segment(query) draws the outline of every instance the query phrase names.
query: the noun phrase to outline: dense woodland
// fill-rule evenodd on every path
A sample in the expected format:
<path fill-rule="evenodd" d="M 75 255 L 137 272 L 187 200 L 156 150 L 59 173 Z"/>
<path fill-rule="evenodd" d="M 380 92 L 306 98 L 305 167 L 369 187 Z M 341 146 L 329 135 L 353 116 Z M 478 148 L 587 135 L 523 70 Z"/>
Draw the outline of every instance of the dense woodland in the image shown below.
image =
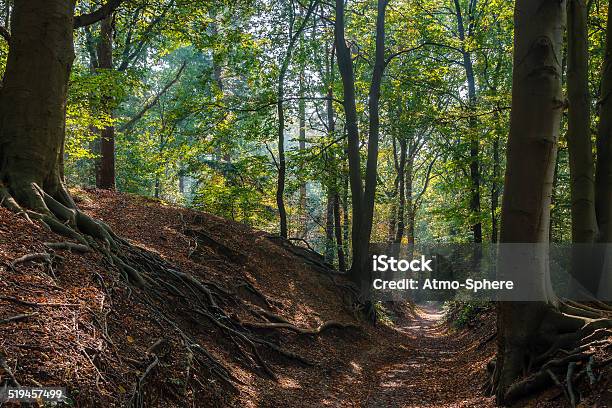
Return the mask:
<path fill-rule="evenodd" d="M 0 201 L 6 208 L 107 256 L 135 286 L 148 287 L 137 260 L 125 254 L 129 246 L 106 225 L 80 211 L 69 193 L 71 187 L 117 190 L 190 207 L 275 234 L 324 254 L 325 260 L 357 285 L 369 284 L 368 243 L 610 242 L 612 235 L 612 12 L 605 0 L 386 0 L 325 2 L 320 0 L 253 0 L 240 2 L 165 0 L 1 0 L 0 65 L 4 77 L 0 94 Z M 559 301 L 546 284 L 546 266 L 533 263 L 534 284 L 542 290 L 549 302 L 519 304 L 509 302 L 498 305 L 498 354 L 487 392 L 497 395 L 499 403 L 510 402 L 550 382 L 548 361 L 561 349 L 575 350 L 575 361 L 580 361 L 581 346 L 610 335 L 609 305 L 598 301 L 589 306 Z M 587 286 L 597 282 L 608 285 L 601 268 L 572 271 Z M 364 311 L 372 317 L 374 308 L 364 300 Z M 606 287 L 589 287 L 594 294 Z"/>

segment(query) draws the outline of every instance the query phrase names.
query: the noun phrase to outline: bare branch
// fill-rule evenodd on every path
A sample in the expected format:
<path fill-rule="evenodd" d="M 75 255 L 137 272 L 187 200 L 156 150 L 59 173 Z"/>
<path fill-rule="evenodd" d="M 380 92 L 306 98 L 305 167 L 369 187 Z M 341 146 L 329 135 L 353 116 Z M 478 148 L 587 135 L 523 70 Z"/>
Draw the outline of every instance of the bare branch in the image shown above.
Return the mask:
<path fill-rule="evenodd" d="M 124 0 L 110 0 L 98 9 L 91 13 L 80 15 L 75 17 L 73 25 L 74 28 L 78 28 L 90 25 L 104 19 L 116 10 L 123 1 Z"/>
<path fill-rule="evenodd" d="M 183 72 L 186 66 L 187 61 L 184 61 L 173 79 L 165 85 L 163 89 L 149 102 L 133 117 L 127 122 L 119 127 L 119 131 L 123 131 L 130 130 L 135 124 L 139 120 L 144 116 L 147 111 L 157 104 L 159 100 L 179 79 Z"/>

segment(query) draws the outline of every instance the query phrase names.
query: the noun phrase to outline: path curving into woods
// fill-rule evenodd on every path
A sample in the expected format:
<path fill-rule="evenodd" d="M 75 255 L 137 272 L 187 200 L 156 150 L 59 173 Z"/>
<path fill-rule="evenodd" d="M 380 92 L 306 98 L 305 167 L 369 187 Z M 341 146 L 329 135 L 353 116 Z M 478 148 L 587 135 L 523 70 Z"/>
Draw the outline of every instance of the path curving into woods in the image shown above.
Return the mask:
<path fill-rule="evenodd" d="M 465 333 L 451 333 L 443 323 L 443 312 L 432 305 L 417 310 L 415 318 L 405 322 L 398 328 L 406 342 L 397 346 L 404 353 L 398 353 L 398 358 L 381 362 L 375 368 L 370 391 L 364 407 L 372 408 L 381 407 L 397 408 L 452 407 L 495 407 L 494 398 L 484 398 L 481 389 L 486 355 L 480 343 Z"/>

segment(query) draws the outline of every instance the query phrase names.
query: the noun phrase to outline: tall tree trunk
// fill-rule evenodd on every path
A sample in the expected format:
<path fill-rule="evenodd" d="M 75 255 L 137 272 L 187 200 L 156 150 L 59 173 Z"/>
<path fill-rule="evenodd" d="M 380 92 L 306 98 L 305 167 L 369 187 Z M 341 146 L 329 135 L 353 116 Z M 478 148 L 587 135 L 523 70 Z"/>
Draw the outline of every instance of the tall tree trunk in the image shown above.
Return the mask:
<path fill-rule="evenodd" d="M 481 215 L 480 182 L 479 141 L 477 125 L 477 121 L 475 116 L 476 100 L 476 85 L 471 52 L 466 50 L 466 41 L 472 38 L 476 0 L 471 0 L 469 3 L 468 21 L 467 30 L 464 21 L 459 0 L 454 1 L 459 39 L 461 42 L 461 48 L 468 90 L 468 104 L 469 112 L 468 125 L 470 132 L 469 136 L 470 146 L 470 163 L 469 167 L 470 171 L 471 191 L 470 205 L 471 215 L 471 226 L 474 243 L 482 243 L 482 224 L 480 219 Z"/>
<path fill-rule="evenodd" d="M 399 192 L 400 173 L 399 172 L 399 159 L 397 149 L 397 144 L 396 137 L 392 137 L 392 142 L 393 162 L 396 173 L 394 180 L 393 189 L 390 196 L 391 203 L 391 207 L 389 211 L 388 227 L 387 236 L 387 242 L 390 246 L 395 242 L 396 231 L 397 227 L 397 216 L 398 206 L 397 199 Z"/>
<path fill-rule="evenodd" d="M 594 169 L 590 125 L 590 105 L 588 75 L 588 44 L 587 7 L 584 0 L 568 0 L 567 18 L 568 22 L 567 70 L 568 108 L 568 122 L 567 138 L 569 157 L 570 171 L 572 234 L 572 243 L 592 243 L 597 237 L 597 223 L 595 209 L 595 194 Z M 593 294 L 597 292 L 599 281 L 599 268 L 586 267 L 593 256 L 590 250 L 582 245 L 573 247 L 571 272 L 576 281 Z"/>
<path fill-rule="evenodd" d="M 350 256 L 350 231 L 349 208 L 349 190 L 350 192 L 348 172 L 345 164 L 343 169 L 342 182 L 342 198 L 341 202 L 342 214 L 342 234 L 343 252 L 345 259 L 345 270 L 347 269 L 350 262 L 351 261 Z"/>
<path fill-rule="evenodd" d="M 63 152 L 65 129 L 66 100 L 69 75 L 74 58 L 73 39 L 73 22 L 74 2 L 66 0 L 31 0 L 14 2 L 12 19 L 12 38 L 2 87 L 0 91 L 0 183 L 3 190 L 2 195 L 9 194 L 21 205 L 43 214 L 50 213 L 40 192 L 32 187 L 33 182 L 57 200 L 68 204 L 72 202 L 63 184 Z"/>
<path fill-rule="evenodd" d="M 335 36 L 337 60 L 343 86 L 345 121 L 345 130 L 347 134 L 347 146 L 348 168 L 352 205 L 352 229 L 351 233 L 352 251 L 352 264 L 350 277 L 356 284 L 361 285 L 361 278 L 359 270 L 362 262 L 364 248 L 361 242 L 362 218 L 365 211 L 362 207 L 363 197 L 363 187 L 361 173 L 361 164 L 358 119 L 356 103 L 355 84 L 351 52 L 346 43 L 345 34 L 344 0 L 336 0 L 336 11 Z"/>
<path fill-rule="evenodd" d="M 276 199 L 279 216 L 279 233 L 281 237 L 287 238 L 288 234 L 287 227 L 287 214 L 284 202 L 284 195 L 286 172 L 285 139 L 285 124 L 283 100 L 284 98 L 284 77 L 285 71 L 284 69 L 279 77 L 279 81 L 277 95 L 278 100 L 277 105 L 278 127 L 277 135 L 278 139 L 277 145 L 278 153 L 278 169 L 277 182 Z"/>
<path fill-rule="evenodd" d="M 600 88 L 600 100 L 599 125 L 597 137 L 597 162 L 595 182 L 595 204 L 599 233 L 598 242 L 608 243 L 612 242 L 612 96 L 612 0 L 608 6 L 606 41 Z M 599 292 L 603 295 L 611 295 L 612 277 L 609 270 L 602 269 L 588 278 L 594 285 L 590 288 L 592 293 Z"/>
<path fill-rule="evenodd" d="M 335 31 L 336 49 L 338 65 L 342 80 L 344 94 L 345 124 L 348 137 L 348 151 L 350 183 L 353 203 L 352 256 L 351 278 L 361 289 L 364 296 L 369 293 L 371 271 L 368 262 L 368 251 L 372 228 L 375 193 L 376 189 L 379 133 L 379 103 L 382 79 L 385 66 L 384 50 L 385 38 L 385 18 L 386 0 L 378 0 L 377 6 L 375 59 L 370 86 L 368 106 L 369 120 L 368 150 L 366 163 L 365 186 L 362 184 L 360 148 L 355 92 L 355 84 L 352 60 L 350 51 L 346 43 L 345 35 L 344 0 L 336 0 L 336 16 Z"/>
<path fill-rule="evenodd" d="M 499 149 L 501 129 L 497 128 L 493 143 L 493 168 L 491 192 L 491 243 L 497 243 L 498 239 L 498 223 L 497 210 L 499 206 L 499 197 L 500 191 L 498 183 L 498 179 L 500 174 L 500 164 Z M 500 119 L 498 113 L 495 117 L 499 124 Z"/>
<path fill-rule="evenodd" d="M 597 138 L 597 161 L 595 182 L 596 186 L 596 213 L 599 230 L 599 236 L 598 240 L 602 242 L 611 242 L 612 238 L 612 0 L 608 8 L 608 14 L 606 38 L 605 55 L 602 69 L 600 89 L 599 114 L 599 124 Z"/>
<path fill-rule="evenodd" d="M 299 91 L 300 99 L 298 103 L 299 129 L 299 134 L 298 138 L 299 142 L 299 150 L 302 154 L 306 149 L 306 106 L 304 98 L 305 94 L 304 74 L 302 66 L 302 72 L 300 73 L 299 86 Z M 299 235 L 303 238 L 305 238 L 307 234 L 307 196 L 306 181 L 301 181 L 299 188 L 299 215 L 300 219 L 299 224 L 300 231 Z"/>
<path fill-rule="evenodd" d="M 410 244 L 414 244 L 415 240 L 415 214 L 416 210 L 414 200 L 413 188 L 414 180 L 414 166 L 415 154 L 413 151 L 414 144 L 412 144 L 411 150 L 407 156 L 404 175 L 405 181 L 405 204 L 406 220 L 405 224 L 407 243 Z M 398 242 L 401 242 L 401 237 L 399 237 Z"/>
<path fill-rule="evenodd" d="M 336 242 L 336 247 L 338 262 L 338 268 L 340 272 L 346 272 L 346 262 L 344 254 L 344 249 L 343 244 L 341 216 L 340 205 L 340 198 L 338 192 L 335 192 L 333 200 L 334 204 L 333 208 L 334 216 L 334 227 Z"/>
<path fill-rule="evenodd" d="M 597 231 L 595 212 L 594 169 L 590 127 L 590 105 L 588 85 L 588 43 L 587 12 L 584 0 L 568 0 L 568 29 L 567 34 L 568 44 L 567 65 L 568 113 L 568 123 L 567 138 L 570 168 L 571 184 L 572 241 L 576 243 L 589 243 L 594 241 Z"/>
<path fill-rule="evenodd" d="M 406 138 L 403 137 L 399 139 L 400 149 L 400 154 L 398 166 L 398 187 L 399 199 L 397 215 L 397 223 L 396 234 L 394 238 L 394 243 L 399 244 L 401 241 L 404 234 L 405 228 L 406 198 L 406 165 L 408 144 Z"/>
<path fill-rule="evenodd" d="M 296 42 L 301 35 L 307 23 L 314 10 L 318 2 L 312 1 L 303 19 L 295 32 L 291 32 L 288 45 L 280 67 L 277 86 L 277 105 L 278 127 L 277 131 L 278 143 L 278 172 L 277 183 L 276 200 L 279 213 L 279 232 L 280 236 L 287 238 L 287 214 L 284 202 L 284 196 L 286 173 L 285 134 L 285 120 L 284 109 L 285 87 L 285 78 L 293 53 Z"/>
<path fill-rule="evenodd" d="M 513 87 L 512 92 L 512 111 L 507 152 L 507 164 L 502 209 L 500 243 L 547 243 L 549 234 L 550 202 L 561 116 L 563 106 L 561 80 L 561 57 L 565 24 L 565 1 L 551 0 L 517 0 L 514 15 L 515 27 Z M 501 403 L 513 399 L 510 390 L 511 384 L 527 370 L 526 363 L 535 359 L 533 346 L 542 342 L 542 321 L 553 327 L 555 300 L 549 286 L 545 256 L 525 264 L 529 269 L 533 290 L 549 301 L 533 302 L 498 302 L 498 347 L 493 387 Z M 513 255 L 506 245 L 499 248 L 499 261 L 498 270 L 503 277 L 509 275 L 516 260 L 507 259 Z"/>
<path fill-rule="evenodd" d="M 325 230 L 325 260 L 329 263 L 333 263 L 335 249 L 334 238 L 334 194 L 333 188 L 329 187 L 328 186 L 326 196 L 326 214 L 325 221 L 326 219 Z"/>
<path fill-rule="evenodd" d="M 100 156 L 99 163 L 97 167 L 96 182 L 97 188 L 114 190 L 116 181 L 115 170 L 115 129 L 113 125 L 109 125 L 100 131 Z M 110 15 L 101 21 L 100 37 L 97 48 L 98 69 L 113 70 L 113 27 L 112 22 L 114 16 Z M 105 98 L 105 110 L 108 117 L 112 120 L 113 116 L 113 111 L 111 105 L 112 96 Z"/>

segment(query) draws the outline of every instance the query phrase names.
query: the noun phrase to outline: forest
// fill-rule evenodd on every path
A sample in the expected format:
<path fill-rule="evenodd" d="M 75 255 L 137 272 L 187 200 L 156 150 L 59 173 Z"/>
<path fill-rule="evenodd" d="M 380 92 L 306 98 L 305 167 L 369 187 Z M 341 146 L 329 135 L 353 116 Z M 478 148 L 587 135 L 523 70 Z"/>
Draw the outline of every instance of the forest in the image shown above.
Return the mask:
<path fill-rule="evenodd" d="M 612 3 L 604 0 L 205 0 L 0 0 L 0 355 L 0 401 L 28 406 L 128 407 L 383 407 L 612 406 L 612 146 Z M 406 250 L 424 265 L 430 262 L 413 248 L 421 245 L 469 248 L 474 257 L 494 247 L 496 273 L 529 289 L 529 300 L 512 293 L 506 300 L 440 299 L 377 299 L 372 252 Z M 554 276 L 552 245 L 570 258 L 561 279 Z M 517 255 L 516 245 L 527 247 L 528 255 Z M 487 262 L 470 261 L 474 272 Z M 53 390 L 52 394 L 36 397 L 36 390 Z"/>

